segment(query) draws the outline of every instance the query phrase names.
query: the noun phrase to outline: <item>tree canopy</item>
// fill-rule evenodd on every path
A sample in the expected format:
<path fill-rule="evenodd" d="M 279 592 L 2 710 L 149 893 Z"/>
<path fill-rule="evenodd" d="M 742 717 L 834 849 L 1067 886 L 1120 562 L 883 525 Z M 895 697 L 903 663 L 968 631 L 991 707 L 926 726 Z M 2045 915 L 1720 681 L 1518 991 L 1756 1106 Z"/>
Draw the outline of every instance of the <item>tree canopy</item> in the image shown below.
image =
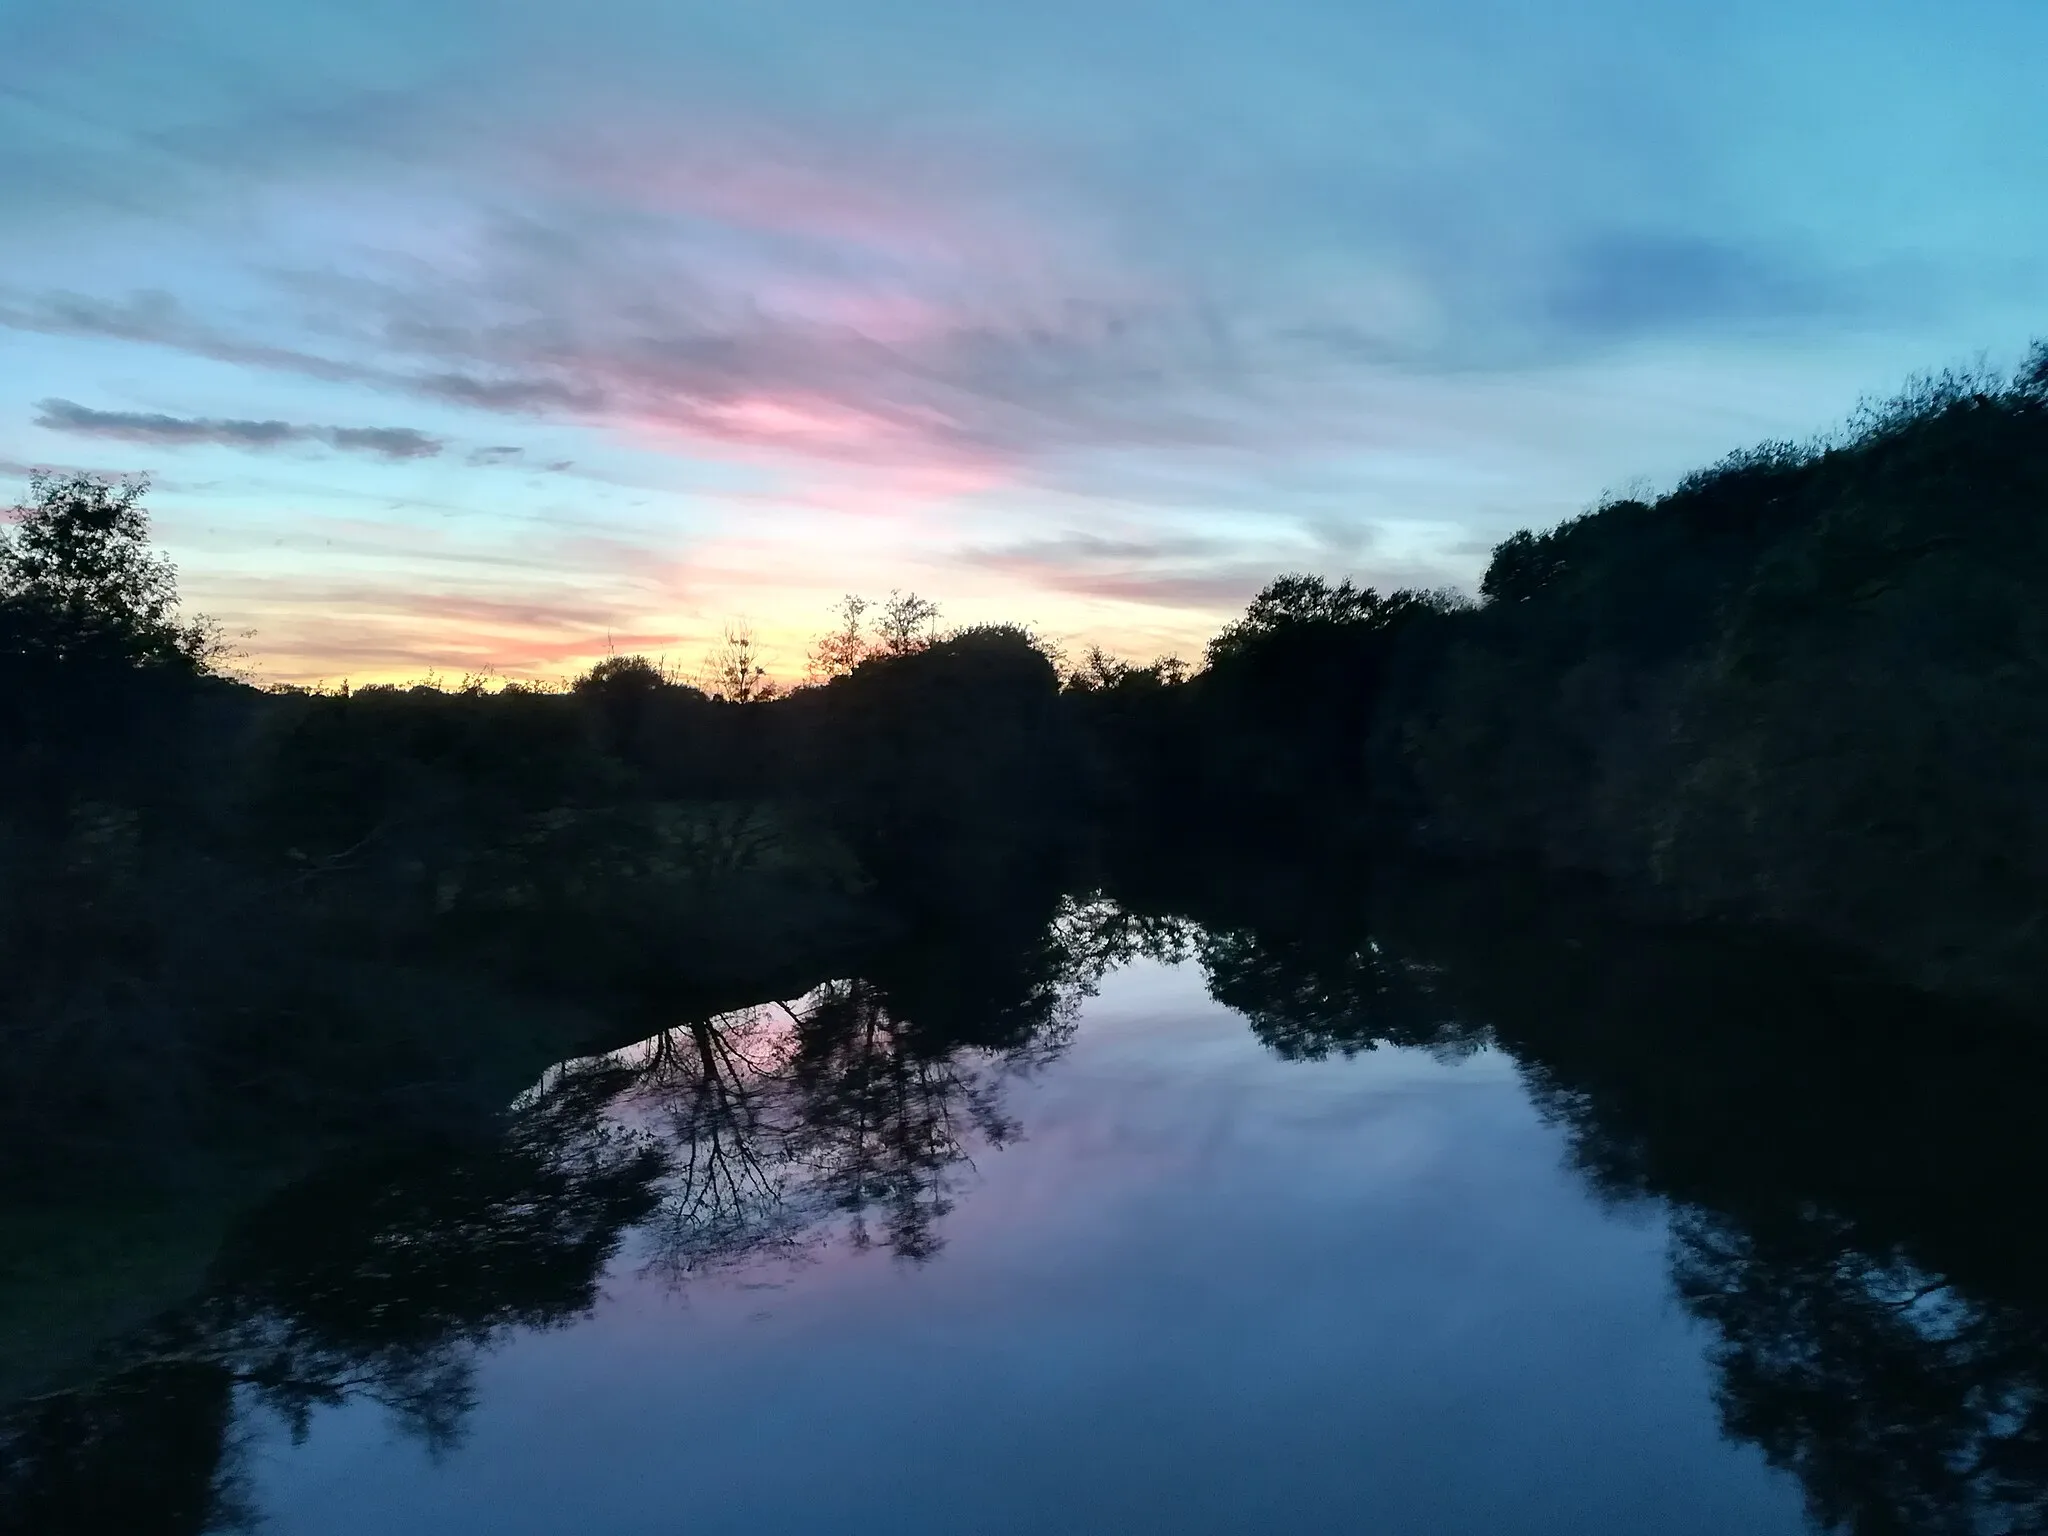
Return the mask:
<path fill-rule="evenodd" d="M 204 618 L 180 619 L 174 566 L 149 545 L 145 479 L 115 480 L 87 474 L 60 475 L 33 475 L 28 500 L 8 511 L 13 533 L 0 533 L 0 650 L 52 660 L 87 660 L 208 670 L 221 653 L 217 628 Z"/>

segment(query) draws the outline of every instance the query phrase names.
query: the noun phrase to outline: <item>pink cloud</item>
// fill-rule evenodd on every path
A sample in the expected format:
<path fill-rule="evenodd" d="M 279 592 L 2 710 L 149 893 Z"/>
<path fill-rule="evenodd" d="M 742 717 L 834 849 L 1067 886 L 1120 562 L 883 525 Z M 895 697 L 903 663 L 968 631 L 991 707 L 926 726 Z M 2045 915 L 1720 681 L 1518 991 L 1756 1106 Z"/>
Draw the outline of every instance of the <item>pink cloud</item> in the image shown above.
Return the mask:
<path fill-rule="evenodd" d="M 603 127 L 584 120 L 572 134 L 530 147 L 532 162 L 545 182 L 641 211 L 881 257 L 915 268 L 963 265 L 979 259 L 1045 256 L 1053 243 L 1046 225 L 1021 216 L 1017 191 L 1052 179 L 1021 145 L 957 136 L 945 140 L 865 135 L 856 147 L 818 129 L 800 133 L 757 116 L 721 112 L 699 105 L 682 131 L 669 112 L 609 112 Z"/>
<path fill-rule="evenodd" d="M 1021 579 L 1027 589 L 1068 594 L 1158 609 L 1178 610 L 1208 615 L 1225 613 L 1242 606 L 1275 571 L 1272 562 L 1245 562 L 1199 570 L 1084 569 L 1042 559 L 985 555 L 970 560 L 976 566 Z"/>

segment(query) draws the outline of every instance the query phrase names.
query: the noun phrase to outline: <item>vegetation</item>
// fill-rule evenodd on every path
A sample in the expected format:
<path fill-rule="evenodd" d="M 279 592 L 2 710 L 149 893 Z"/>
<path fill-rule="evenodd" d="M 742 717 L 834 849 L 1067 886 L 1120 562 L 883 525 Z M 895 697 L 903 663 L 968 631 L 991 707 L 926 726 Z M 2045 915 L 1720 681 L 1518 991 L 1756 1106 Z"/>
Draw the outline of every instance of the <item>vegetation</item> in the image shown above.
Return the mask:
<path fill-rule="evenodd" d="M 428 686 L 265 691 L 220 675 L 213 629 L 177 618 L 172 569 L 147 546 L 142 486 L 39 478 L 0 556 L 0 951 L 0 1173 L 16 1191 L 147 1169 L 164 1178 L 251 1152 L 277 1164 L 279 1138 L 317 1150 L 370 1128 L 442 1123 L 450 1113 L 490 1113 L 549 1060 L 646 1029 L 646 1018 L 779 975 L 812 980 L 834 956 L 928 915 L 983 903 L 1047 859 L 1065 785 L 1052 664 L 1015 630 L 935 634 L 931 604 L 895 598 L 877 640 L 828 681 L 772 702 L 744 630 L 728 633 L 704 692 L 641 657 L 609 657 L 567 688 Z"/>
<path fill-rule="evenodd" d="M 1623 501 L 1540 537 L 1517 536 L 1495 553 L 1483 605 L 1411 662 L 1402 697 L 1384 717 L 1374 755 L 1430 842 L 1480 852 L 1519 851 L 1619 878 L 1693 913 L 1719 910 L 1877 956 L 1918 984 L 2030 1001 L 2048 980 L 2040 894 L 2048 867 L 2042 812 L 2048 790 L 2048 411 L 2048 347 L 2011 381 L 1941 377 L 1863 415 L 1840 441 L 1797 450 L 1779 445 L 1733 457 L 1651 505 Z"/>
<path fill-rule="evenodd" d="M 1496 548 L 1477 600 L 1282 576 L 1211 642 L 1200 669 L 1090 654 L 1071 668 L 1021 628 L 939 629 L 937 607 L 913 594 L 846 602 L 812 652 L 806 686 L 775 690 L 745 626 L 729 628 L 695 687 L 645 657 L 612 656 L 567 686 L 262 690 L 224 676 L 218 629 L 178 613 L 173 570 L 148 545 L 142 485 L 41 476 L 0 545 L 0 1173 L 14 1178 L 294 1132 L 318 1138 L 500 1099 L 540 1063 L 748 978 L 817 976 L 831 954 L 1055 886 L 1096 847 L 1360 840 L 1594 871 L 1662 909 L 1795 930 L 1875 959 L 1917 985 L 2029 1004 L 2048 986 L 2048 815 L 2048 348 L 2011 379 L 1945 375 L 1864 413 L 1836 440 L 1738 453 L 1653 502 L 1625 500 Z"/>
<path fill-rule="evenodd" d="M 177 610 L 174 571 L 148 544 L 142 485 L 43 476 L 0 539 L 0 1188 L 0 1310 L 40 1319 L 36 1370 L 56 1355 L 48 1336 L 136 1320 L 73 1284 L 126 1232 L 136 1297 L 206 1296 L 98 1399 L 58 1396 L 9 1433 L 6 1497 L 92 1500 L 104 1463 L 147 1441 L 178 1462 L 135 1497 L 162 1510 L 219 1506 L 216 1457 L 238 1387 L 305 1404 L 365 1381 L 438 1435 L 461 1372 L 434 1374 L 505 1325 L 574 1314 L 627 1224 L 664 1221 L 665 1261 L 684 1274 L 828 1213 L 909 1257 L 936 1251 L 950 1167 L 970 1142 L 1008 1134 L 993 1083 L 1059 1049 L 1066 1012 L 1104 967 L 1137 953 L 1189 957 L 1274 1052 L 1302 1060 L 1397 1045 L 1511 1048 L 1603 1189 L 1681 1200 L 1680 1291 L 1722 1335 L 1728 1421 L 1806 1479 L 1827 1519 L 1878 1531 L 2001 1507 L 2043 1485 L 2010 1425 L 1955 1397 L 1981 1367 L 2014 1402 L 2046 1382 L 2028 1256 L 1988 1251 L 1949 1146 L 2024 1170 L 2032 1057 L 1981 1127 L 1953 1124 L 1983 1029 L 1959 1010 L 1844 988 L 1806 960 L 1794 991 L 1763 998 L 1667 936 L 1561 933 L 1549 897 L 1492 911 L 1499 882 L 1416 881 L 1391 902 L 1370 878 L 1399 849 L 1591 873 L 1649 917 L 1707 918 L 1820 943 L 1940 995 L 2035 1009 L 2048 988 L 2048 603 L 2048 348 L 2011 379 L 1945 376 L 1865 413 L 1835 440 L 1739 453 L 1654 501 L 1624 500 L 1496 548 L 1477 599 L 1282 576 L 1189 667 L 1088 653 L 1076 666 L 1018 627 L 943 628 L 924 598 L 846 599 L 797 688 L 774 689 L 749 631 L 730 628 L 694 683 L 644 656 L 611 656 L 567 685 L 262 689 L 227 675 L 220 631 Z M 461 1266 L 466 1245 L 534 1247 L 533 1292 L 494 1291 L 402 1338 L 287 1290 L 422 1226 L 418 1263 Z M 582 1139 L 625 1080 L 679 1130 L 668 1149 Z M 501 1109 L 553 1061 L 593 1054 L 586 1097 Z M 1880 1419 L 1922 1436 L 1924 1476 L 1888 1485 Z M 393 1157 L 429 1169 L 417 1209 L 371 1208 Z M 811 1001 L 766 1036 L 731 1010 L 769 994 Z M 1059 893 L 1104 882 L 1120 902 L 1061 906 Z M 1938 1338 L 1915 1319 L 1955 1276 Z M 1795 1197 L 1778 1195 L 1765 1155 L 1796 1162 Z M 1533 948 L 1472 959 L 1475 931 Z M 605 1054 L 628 1040 L 659 1042 L 645 1060 Z"/>
<path fill-rule="evenodd" d="M 1098 749 L 1104 798 L 1134 833 L 1147 815 L 1276 835 L 1347 828 L 1465 858 L 1518 858 L 1605 875 L 1654 908 L 1788 929 L 1880 962 L 1919 986 L 2031 1005 L 2048 991 L 2048 841 L 2048 346 L 2011 379 L 1945 375 L 1862 412 L 1837 439 L 1740 452 L 1653 502 L 1618 500 L 1545 533 L 1517 533 L 1495 549 L 1476 604 L 1443 594 L 1363 591 L 1301 575 L 1276 581 L 1211 645 L 1206 668 L 1179 684 L 1147 671 L 1097 669 L 1072 684 Z"/>

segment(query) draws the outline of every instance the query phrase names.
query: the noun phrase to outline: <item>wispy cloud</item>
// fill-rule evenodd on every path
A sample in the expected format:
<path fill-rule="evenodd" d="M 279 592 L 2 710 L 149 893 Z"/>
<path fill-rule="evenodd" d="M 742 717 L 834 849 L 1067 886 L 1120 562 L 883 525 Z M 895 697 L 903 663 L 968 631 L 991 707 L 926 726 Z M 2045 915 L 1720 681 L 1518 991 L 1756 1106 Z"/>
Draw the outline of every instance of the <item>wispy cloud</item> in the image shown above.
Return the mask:
<path fill-rule="evenodd" d="M 268 479 L 227 476 L 245 508 L 338 504 L 531 557 L 538 528 L 615 519 L 643 542 L 631 560 L 592 545 L 561 551 L 560 568 L 616 590 L 658 560 L 678 590 L 646 597 L 650 634 L 743 593 L 767 628 L 843 568 L 943 572 L 1018 610 L 1193 632 L 1290 564 L 1391 584 L 1471 579 L 1491 535 L 1567 511 L 1626 476 L 1665 475 L 1749 438 L 1803 433 L 1904 369 L 1998 342 L 2046 296 L 2034 62 L 2048 50 L 2048 10 L 2036 0 L 1981 0 L 1964 27 L 1935 7 L 1889 6 L 1859 22 L 1853 50 L 1799 7 L 1749 0 L 1686 9 L 1594 0 L 1561 11 L 1476 0 L 1208 0 L 1160 68 L 1159 6 L 1022 6 L 595 0 L 576 6 L 299 4 L 284 25 L 258 0 L 26 0 L 35 47 L 0 52 L 0 319 L 22 393 L 0 406 L 0 453 L 33 458 L 30 403 L 261 399 L 282 421 L 42 405 L 41 424 L 128 459 L 204 442 L 272 455 Z M 593 617 L 547 597 L 526 624 L 466 609 L 460 622 L 511 656 L 583 633 Z M 455 580 L 421 554 L 395 554 L 362 580 L 442 598 Z M 268 583 L 293 551 L 266 527 L 235 566 Z M 486 585 L 515 603 L 546 575 L 509 566 Z M 1868 133 L 1875 102 L 1916 131 Z"/>
<path fill-rule="evenodd" d="M 1343 539 L 1332 542 L 1326 530 L 1304 526 L 1290 549 L 1269 538 L 1228 538 L 1168 532 L 1114 536 L 1079 532 L 966 548 L 953 557 L 959 565 L 1021 578 L 1038 591 L 1210 616 L 1217 619 L 1242 604 L 1283 569 L 1313 569 L 1354 576 L 1380 588 L 1444 586 L 1455 582 L 1458 563 L 1432 548 L 1402 550 L 1374 534 L 1346 530 Z"/>
<path fill-rule="evenodd" d="M 969 548 L 954 557 L 960 565 L 1024 579 L 1037 589 L 1110 602 L 1211 613 L 1241 605 L 1273 572 L 1272 560 L 1229 540 L 1173 533 L 1116 537 L 1079 532 Z"/>
<path fill-rule="evenodd" d="M 295 444 L 320 444 L 341 452 L 362 454 L 394 462 L 439 456 L 445 446 L 443 439 L 412 428 L 320 426 L 269 420 L 173 416 L 168 414 L 97 410 L 54 397 L 38 402 L 34 424 L 45 429 L 90 437 L 168 446 L 211 444 L 253 450 L 268 450 Z"/>

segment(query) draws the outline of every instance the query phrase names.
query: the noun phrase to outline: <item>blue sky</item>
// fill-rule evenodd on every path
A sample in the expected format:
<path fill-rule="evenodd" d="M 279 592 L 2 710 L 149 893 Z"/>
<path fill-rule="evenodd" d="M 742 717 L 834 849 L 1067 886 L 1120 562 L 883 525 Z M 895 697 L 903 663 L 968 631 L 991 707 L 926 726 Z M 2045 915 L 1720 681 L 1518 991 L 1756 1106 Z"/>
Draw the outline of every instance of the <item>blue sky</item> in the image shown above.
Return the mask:
<path fill-rule="evenodd" d="M 1067 641 L 1188 654 L 1271 573 L 1303 567 L 1384 584 L 1472 584 L 1494 539 L 1767 437 L 1810 435 L 1919 368 L 2014 356 L 2048 324 L 2048 123 L 2037 98 L 2048 12 L 2037 0 L 1686 5 L 1147 0 L 468 3 L 0 0 L 0 497 L 33 465 L 151 472 L 159 526 L 195 603 L 243 630 L 257 673 L 288 678 L 567 673 L 612 645 L 692 660 L 728 618 L 748 618 L 789 673 L 840 592 L 917 588 L 957 620 L 1020 617 Z"/>

